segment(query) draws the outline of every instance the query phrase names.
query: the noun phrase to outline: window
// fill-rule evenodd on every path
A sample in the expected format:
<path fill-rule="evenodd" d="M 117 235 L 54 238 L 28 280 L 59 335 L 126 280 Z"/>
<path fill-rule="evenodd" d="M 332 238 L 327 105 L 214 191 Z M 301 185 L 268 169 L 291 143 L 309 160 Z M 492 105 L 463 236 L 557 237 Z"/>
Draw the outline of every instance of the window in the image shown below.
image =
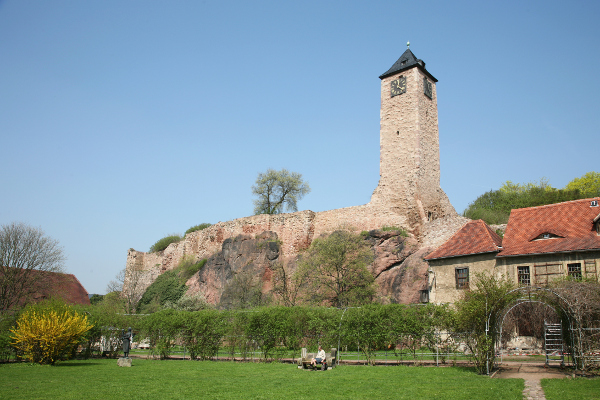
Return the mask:
<path fill-rule="evenodd" d="M 568 274 L 568 276 L 573 278 L 574 279 L 582 279 L 581 263 L 570 263 L 572 264 L 567 264 Z"/>
<path fill-rule="evenodd" d="M 517 269 L 518 277 L 518 281 L 519 285 L 528 286 L 532 285 L 531 284 L 530 275 L 530 270 L 529 266 L 518 266 Z"/>
<path fill-rule="evenodd" d="M 420 291 L 420 302 L 423 303 L 428 303 L 429 301 L 429 290 L 427 289 Z"/>
<path fill-rule="evenodd" d="M 469 286 L 469 269 L 467 268 L 458 268 L 455 270 L 456 278 L 456 288 L 459 289 L 467 289 Z"/>

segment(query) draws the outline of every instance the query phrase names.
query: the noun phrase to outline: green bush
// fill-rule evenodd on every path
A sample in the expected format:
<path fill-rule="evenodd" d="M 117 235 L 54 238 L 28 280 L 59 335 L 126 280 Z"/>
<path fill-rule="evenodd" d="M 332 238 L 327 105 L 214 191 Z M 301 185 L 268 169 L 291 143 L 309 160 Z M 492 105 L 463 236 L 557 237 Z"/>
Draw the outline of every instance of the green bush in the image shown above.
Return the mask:
<path fill-rule="evenodd" d="M 136 309 L 142 314 L 156 311 L 156 305 L 163 306 L 168 302 L 175 303 L 183 296 L 187 289 L 187 285 L 183 284 L 175 271 L 168 271 L 156 277 L 158 278 L 148 287 L 140 300 Z"/>
<path fill-rule="evenodd" d="M 209 223 L 203 223 L 198 225 L 190 227 L 185 233 L 184 236 L 190 233 L 208 228 L 208 227 L 212 225 Z"/>
<path fill-rule="evenodd" d="M 176 269 L 178 275 L 183 283 L 184 283 L 201 269 L 206 263 L 208 259 L 203 259 L 198 261 L 192 256 L 184 256 L 179 263 Z"/>
<path fill-rule="evenodd" d="M 406 230 L 396 227 L 385 226 L 381 228 L 381 231 L 398 231 L 400 236 L 407 237 L 409 236 Z"/>
<path fill-rule="evenodd" d="M 170 244 L 175 243 L 176 243 L 182 240 L 181 236 L 177 234 L 171 234 L 173 235 L 166 236 L 159 240 L 154 244 L 150 247 L 150 252 L 156 252 L 165 250 Z"/>

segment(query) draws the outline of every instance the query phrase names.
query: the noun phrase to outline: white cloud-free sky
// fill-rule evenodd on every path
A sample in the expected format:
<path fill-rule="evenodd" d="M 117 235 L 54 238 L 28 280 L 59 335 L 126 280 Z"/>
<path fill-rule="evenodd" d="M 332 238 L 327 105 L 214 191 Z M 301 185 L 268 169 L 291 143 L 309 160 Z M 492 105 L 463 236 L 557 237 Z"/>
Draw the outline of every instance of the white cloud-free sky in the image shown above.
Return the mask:
<path fill-rule="evenodd" d="M 271 168 L 301 172 L 313 191 L 299 202 L 299 208 L 320 211 L 368 203 L 379 178 L 379 138 L 380 76 L 400 57 L 410 40 L 413 53 L 427 63 L 427 68 L 437 79 L 442 186 L 459 213 L 481 193 L 500 187 L 504 181 L 529 182 L 546 177 L 555 188 L 598 167 L 600 109 L 598 72 L 600 64 L 600 2 L 594 1 L 317 1 L 68 1 L 0 0 L 0 224 L 20 221 L 41 228 L 64 247 L 67 272 L 75 274 L 90 293 L 105 293 L 106 284 L 124 267 L 128 248 L 145 251 L 159 238 L 203 222 L 215 223 L 253 214 L 251 187 L 258 173 Z"/>

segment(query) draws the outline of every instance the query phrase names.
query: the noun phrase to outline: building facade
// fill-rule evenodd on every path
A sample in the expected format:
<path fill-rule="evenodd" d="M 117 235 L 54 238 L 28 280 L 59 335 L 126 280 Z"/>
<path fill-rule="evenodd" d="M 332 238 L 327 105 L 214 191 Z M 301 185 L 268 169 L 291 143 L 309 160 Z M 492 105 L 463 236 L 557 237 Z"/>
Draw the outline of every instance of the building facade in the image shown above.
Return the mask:
<path fill-rule="evenodd" d="M 430 301 L 436 303 L 452 303 L 460 298 L 461 292 L 476 284 L 475 275 L 480 272 L 492 273 L 499 277 L 504 276 L 511 280 L 515 285 L 526 286 L 546 286 L 556 279 L 570 277 L 574 279 L 598 279 L 600 267 L 600 197 L 541 206 L 512 210 L 502 239 L 482 220 L 470 221 L 445 243 L 425 257 L 430 266 Z"/>

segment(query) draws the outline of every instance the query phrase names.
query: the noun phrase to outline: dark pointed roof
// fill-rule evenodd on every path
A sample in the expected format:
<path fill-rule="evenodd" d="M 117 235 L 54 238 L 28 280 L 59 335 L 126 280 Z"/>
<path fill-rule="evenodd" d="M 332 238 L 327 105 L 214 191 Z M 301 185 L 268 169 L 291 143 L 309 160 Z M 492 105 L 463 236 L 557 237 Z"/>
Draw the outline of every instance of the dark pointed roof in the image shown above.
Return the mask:
<path fill-rule="evenodd" d="M 402 54 L 402 55 L 394 64 L 391 68 L 379 77 L 381 79 L 412 68 L 417 67 L 432 80 L 435 82 L 439 81 L 429 73 L 425 68 L 425 62 L 419 59 L 408 49 Z"/>

